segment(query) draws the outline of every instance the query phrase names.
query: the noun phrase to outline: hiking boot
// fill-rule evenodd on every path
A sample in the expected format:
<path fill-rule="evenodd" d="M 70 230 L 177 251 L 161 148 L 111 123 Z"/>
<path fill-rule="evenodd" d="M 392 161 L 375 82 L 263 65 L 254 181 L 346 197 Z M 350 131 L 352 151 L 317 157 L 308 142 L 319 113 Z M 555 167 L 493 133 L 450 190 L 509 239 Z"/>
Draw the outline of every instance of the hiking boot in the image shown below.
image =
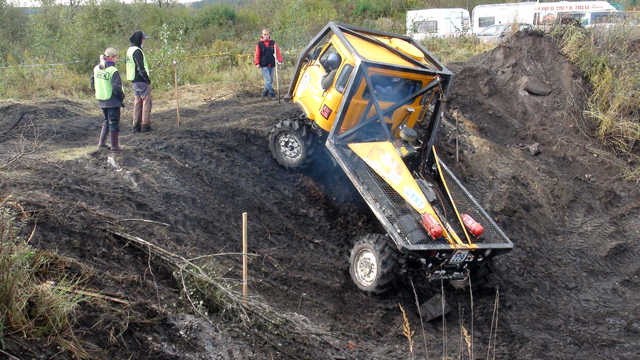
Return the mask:
<path fill-rule="evenodd" d="M 108 146 L 106 144 L 106 139 L 109 132 L 107 126 L 102 126 L 101 132 L 99 140 L 99 144 L 98 147 L 101 148 L 108 148 Z"/>
<path fill-rule="evenodd" d="M 268 96 L 268 92 L 264 91 L 262 93 L 262 97 L 267 97 Z"/>
<path fill-rule="evenodd" d="M 139 132 L 141 131 L 141 127 L 140 123 L 134 123 L 132 128 L 132 132 Z"/>
<path fill-rule="evenodd" d="M 271 100 L 275 100 L 276 98 L 274 94 L 270 94 L 269 97 Z"/>
<path fill-rule="evenodd" d="M 122 151 L 125 149 L 121 147 L 119 145 L 119 133 L 117 132 L 111 132 L 111 151 L 118 152 Z"/>
<path fill-rule="evenodd" d="M 146 124 L 141 126 L 141 132 L 148 132 L 153 131 L 153 130 L 150 125 Z"/>

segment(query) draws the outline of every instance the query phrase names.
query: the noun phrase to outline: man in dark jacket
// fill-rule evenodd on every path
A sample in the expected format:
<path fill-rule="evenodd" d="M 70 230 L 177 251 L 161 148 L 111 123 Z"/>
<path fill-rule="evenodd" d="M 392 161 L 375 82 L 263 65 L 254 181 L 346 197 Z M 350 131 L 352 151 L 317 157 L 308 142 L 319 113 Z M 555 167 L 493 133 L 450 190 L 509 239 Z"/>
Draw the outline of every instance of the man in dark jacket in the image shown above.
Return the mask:
<path fill-rule="evenodd" d="M 131 81 L 134 94 L 133 117 L 133 132 L 144 132 L 151 131 L 151 123 L 150 114 L 152 105 L 151 98 L 151 81 L 149 75 L 149 69 L 146 58 L 142 50 L 145 39 L 150 38 L 142 31 L 139 30 L 134 32 L 130 39 L 131 45 L 127 51 L 126 66 L 127 80 Z"/>
<path fill-rule="evenodd" d="M 262 74 L 265 81 L 265 86 L 262 93 L 263 97 L 269 96 L 271 99 L 275 99 L 275 92 L 272 86 L 276 61 L 274 53 L 277 57 L 278 64 L 282 64 L 282 59 L 279 48 L 271 38 L 268 29 L 263 29 L 261 39 L 256 45 L 254 60 L 254 62 L 257 68 L 261 69 Z"/>

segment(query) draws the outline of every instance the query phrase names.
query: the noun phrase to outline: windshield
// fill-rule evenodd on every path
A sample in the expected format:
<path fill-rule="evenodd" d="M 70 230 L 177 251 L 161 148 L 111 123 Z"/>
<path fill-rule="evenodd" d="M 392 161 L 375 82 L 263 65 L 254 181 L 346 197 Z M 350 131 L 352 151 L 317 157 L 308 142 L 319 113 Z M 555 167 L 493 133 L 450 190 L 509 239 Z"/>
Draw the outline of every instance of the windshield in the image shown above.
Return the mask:
<path fill-rule="evenodd" d="M 494 25 L 485 29 L 480 35 L 483 36 L 493 36 L 499 34 L 505 27 L 505 25 Z"/>
<path fill-rule="evenodd" d="M 414 74 L 413 78 L 401 76 L 399 72 L 385 74 L 375 73 L 370 74 L 370 87 L 363 74 L 360 70 L 358 74 L 354 79 L 354 89 L 350 93 L 346 101 L 348 105 L 347 110 L 340 115 L 343 120 L 340 124 L 339 139 L 347 143 L 355 143 L 384 141 L 392 139 L 391 131 L 408 121 L 411 116 L 417 118 L 423 91 L 422 90 L 430 78 L 417 79 Z M 372 92 L 378 102 L 378 108 L 374 102 Z M 375 71 L 389 71 L 385 69 L 378 69 Z"/>

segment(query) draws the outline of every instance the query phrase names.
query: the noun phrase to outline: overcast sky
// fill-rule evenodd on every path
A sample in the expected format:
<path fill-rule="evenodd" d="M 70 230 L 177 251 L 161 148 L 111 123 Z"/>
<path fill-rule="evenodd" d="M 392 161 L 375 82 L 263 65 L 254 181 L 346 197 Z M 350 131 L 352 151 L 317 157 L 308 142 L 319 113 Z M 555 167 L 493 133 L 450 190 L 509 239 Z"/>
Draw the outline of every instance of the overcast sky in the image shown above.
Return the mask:
<path fill-rule="evenodd" d="M 39 6 L 39 2 L 35 0 L 8 0 L 8 2 L 18 6 L 27 7 Z M 177 2 L 182 3 L 187 3 L 196 2 L 193 0 L 177 0 Z M 69 4 L 69 0 L 57 0 L 57 3 L 64 4 Z M 119 0 L 120 2 L 129 3 L 133 2 L 135 0 Z M 151 3 L 154 1 L 152 0 L 147 0 L 147 2 Z"/>

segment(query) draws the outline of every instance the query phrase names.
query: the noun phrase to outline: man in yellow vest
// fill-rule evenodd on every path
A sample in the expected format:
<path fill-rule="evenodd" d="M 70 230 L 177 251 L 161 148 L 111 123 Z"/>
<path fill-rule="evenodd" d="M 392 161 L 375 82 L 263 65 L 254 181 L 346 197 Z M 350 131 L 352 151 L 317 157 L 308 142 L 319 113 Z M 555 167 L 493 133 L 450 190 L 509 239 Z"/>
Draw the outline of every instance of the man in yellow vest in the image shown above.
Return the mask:
<path fill-rule="evenodd" d="M 98 101 L 98 106 L 103 109 L 104 119 L 99 140 L 99 148 L 107 147 L 106 143 L 107 133 L 111 132 L 111 151 L 121 151 L 123 150 L 118 143 L 120 112 L 125 96 L 122 89 L 121 79 L 118 70 L 115 66 L 119 56 L 119 52 L 113 48 L 107 48 L 102 56 L 100 54 L 100 62 L 94 69 L 90 78 L 91 88 L 95 90 L 95 96 Z"/>
<path fill-rule="evenodd" d="M 134 94 L 133 117 L 133 132 L 145 132 L 152 131 L 150 115 L 152 105 L 151 98 L 151 81 L 149 75 L 149 69 L 146 58 L 142 50 L 145 39 L 150 38 L 142 31 L 137 29 L 130 38 L 131 45 L 127 52 L 126 66 L 127 80 L 131 81 Z"/>

